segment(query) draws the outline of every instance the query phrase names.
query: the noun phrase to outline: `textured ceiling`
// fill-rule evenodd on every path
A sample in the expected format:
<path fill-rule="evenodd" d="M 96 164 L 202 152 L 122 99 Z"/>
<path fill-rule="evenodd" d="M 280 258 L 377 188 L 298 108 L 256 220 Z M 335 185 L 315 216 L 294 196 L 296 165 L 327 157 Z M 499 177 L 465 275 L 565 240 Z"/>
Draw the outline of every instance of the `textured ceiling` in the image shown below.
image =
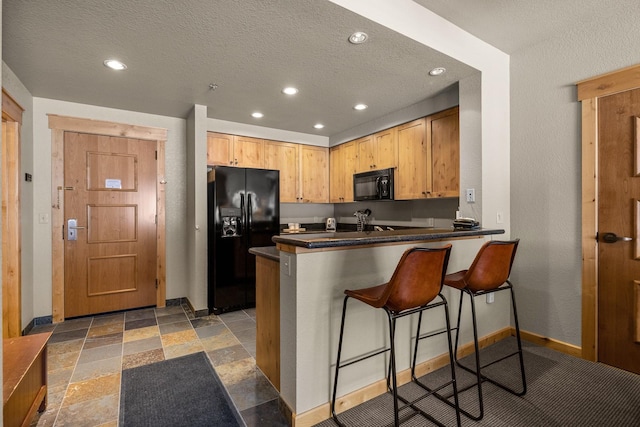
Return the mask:
<path fill-rule="evenodd" d="M 177 117 L 186 117 L 194 104 L 208 105 L 208 117 L 294 131 L 330 136 L 427 98 L 450 86 L 475 70 L 327 1 L 275 0 L 270 1 L 206 0 L 109 0 L 3 0 L 3 59 L 34 96 Z M 102 65 L 103 61 L 112 57 L 122 60 L 129 66 L 125 72 L 113 72 Z M 348 35 L 357 30 L 368 32 L 370 39 L 366 44 L 355 46 L 347 42 Z M 287 85 L 297 86 L 301 91 L 296 97 L 285 97 L 280 90 Z M 427 76 L 428 69 L 443 65 L 449 72 L 437 78 Z M 362 102 L 371 107 L 363 112 L 353 111 L 353 105 Z M 266 115 L 260 121 L 249 117 L 255 109 Z M 319 132 L 312 128 L 317 121 L 327 126 Z M 210 82 L 219 85 L 215 92 L 209 89 Z"/>
<path fill-rule="evenodd" d="M 207 105 L 208 117 L 293 131 L 331 136 L 430 97 L 476 71 L 465 65 L 325 0 L 108 0 L 2 0 L 3 60 L 34 96 L 176 117 L 186 117 L 194 104 Z M 598 0 L 414 0 L 424 6 L 493 45 L 510 53 L 615 7 L 611 3 Z M 106 58 L 118 58 L 130 67 L 124 72 L 114 72 L 101 65 Z M 370 39 L 366 44 L 355 46 L 347 43 L 347 37 L 356 30 L 368 32 Z M 280 91 L 285 85 L 296 85 L 301 91 L 296 97 L 285 97 Z M 427 77 L 427 71 L 436 66 L 445 66 L 449 72 L 437 78 Z M 369 110 L 357 112 L 351 108 L 358 102 L 369 104 Z M 259 120 L 249 117 L 256 109 L 266 116 Z M 322 122 L 327 127 L 320 131 L 313 129 L 315 122 Z M 208 88 L 212 82 L 219 86 L 214 92 Z"/>
<path fill-rule="evenodd" d="M 598 17 L 614 16 L 617 10 L 624 8 L 638 9 L 637 0 L 618 0 L 614 1 L 592 0 L 429 0 L 414 0 L 414 1 L 472 34 L 505 52 L 511 54 L 526 47 L 575 28 L 587 26 L 589 22 Z"/>

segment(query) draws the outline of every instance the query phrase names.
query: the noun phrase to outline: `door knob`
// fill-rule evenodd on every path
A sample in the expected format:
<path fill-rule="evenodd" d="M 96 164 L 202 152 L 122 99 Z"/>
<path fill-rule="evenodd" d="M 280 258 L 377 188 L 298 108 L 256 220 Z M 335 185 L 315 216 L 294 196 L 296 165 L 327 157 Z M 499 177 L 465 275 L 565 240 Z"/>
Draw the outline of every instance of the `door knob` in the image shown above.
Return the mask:
<path fill-rule="evenodd" d="M 67 240 L 71 241 L 72 240 L 77 240 L 77 234 L 76 230 L 81 229 L 85 229 L 85 226 L 78 226 L 77 223 L 77 219 L 73 218 L 67 220 Z"/>
<path fill-rule="evenodd" d="M 598 241 L 602 241 L 606 243 L 614 243 L 620 241 L 631 241 L 634 239 L 631 237 L 619 237 L 614 233 L 608 232 L 603 234 L 604 235 L 598 237 Z"/>

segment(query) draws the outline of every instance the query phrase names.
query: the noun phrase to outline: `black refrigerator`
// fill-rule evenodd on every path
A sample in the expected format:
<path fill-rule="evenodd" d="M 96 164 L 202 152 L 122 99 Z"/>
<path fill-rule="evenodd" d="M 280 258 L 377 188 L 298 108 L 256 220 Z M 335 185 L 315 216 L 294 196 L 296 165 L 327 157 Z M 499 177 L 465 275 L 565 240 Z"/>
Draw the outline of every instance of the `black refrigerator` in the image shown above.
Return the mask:
<path fill-rule="evenodd" d="M 208 305 L 210 313 L 219 314 L 226 312 L 255 306 L 255 256 L 248 252 L 250 247 L 273 246 L 272 237 L 279 233 L 280 224 L 279 211 L 279 170 L 254 169 L 217 166 L 208 172 Z"/>

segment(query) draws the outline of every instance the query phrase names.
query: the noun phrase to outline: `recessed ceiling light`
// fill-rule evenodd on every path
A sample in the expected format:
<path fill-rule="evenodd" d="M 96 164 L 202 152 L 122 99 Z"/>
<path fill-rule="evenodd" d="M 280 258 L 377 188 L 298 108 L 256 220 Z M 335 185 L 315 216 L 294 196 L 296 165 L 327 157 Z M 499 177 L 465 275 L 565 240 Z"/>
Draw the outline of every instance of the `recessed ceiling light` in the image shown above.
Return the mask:
<path fill-rule="evenodd" d="M 368 38 L 367 34 L 363 32 L 355 32 L 348 39 L 350 43 L 355 44 L 361 44 L 365 42 Z"/>
<path fill-rule="evenodd" d="M 365 104 L 356 104 L 353 108 L 356 110 L 364 110 L 368 108 L 369 107 Z"/>
<path fill-rule="evenodd" d="M 429 71 L 429 75 L 434 76 L 438 76 L 445 73 L 446 71 L 446 69 L 442 67 L 438 67 Z"/>
<path fill-rule="evenodd" d="M 285 94 L 290 95 L 294 95 L 298 93 L 298 89 L 294 87 L 286 87 L 281 91 Z"/>
<path fill-rule="evenodd" d="M 104 65 L 109 68 L 115 70 L 119 71 L 127 69 L 127 68 L 126 64 L 125 64 L 120 61 L 113 59 L 108 59 L 103 62 Z"/>
<path fill-rule="evenodd" d="M 320 129 L 324 128 L 324 125 L 320 123 L 318 123 L 314 125 L 315 130 L 316 129 Z"/>
<path fill-rule="evenodd" d="M 251 113 L 252 117 L 257 118 L 262 118 L 264 116 L 263 113 L 257 112 Z"/>

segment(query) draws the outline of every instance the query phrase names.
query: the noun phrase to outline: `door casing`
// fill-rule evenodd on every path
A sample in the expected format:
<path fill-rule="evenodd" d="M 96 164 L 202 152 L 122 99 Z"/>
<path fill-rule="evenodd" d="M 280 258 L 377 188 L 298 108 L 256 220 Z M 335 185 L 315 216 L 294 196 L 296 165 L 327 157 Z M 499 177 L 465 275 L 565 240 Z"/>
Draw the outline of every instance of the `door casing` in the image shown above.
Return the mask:
<path fill-rule="evenodd" d="M 147 140 L 151 143 L 156 144 L 157 157 L 156 170 L 157 197 L 156 201 L 157 215 L 157 254 L 156 275 L 158 282 L 156 301 L 157 307 L 164 307 L 166 303 L 166 241 L 165 218 L 165 148 L 167 137 L 167 129 L 140 126 L 96 120 L 55 115 L 49 114 L 48 119 L 52 137 L 52 175 L 51 198 L 52 206 L 51 210 L 52 232 L 52 315 L 54 323 L 64 321 L 64 244 L 63 235 L 64 215 L 64 132 L 66 131 L 132 138 Z"/>
<path fill-rule="evenodd" d="M 635 65 L 578 82 L 577 87 L 578 100 L 582 102 L 582 358 L 597 362 L 598 354 L 598 263 L 596 235 L 597 231 L 597 220 L 598 198 L 597 187 L 598 171 L 597 166 L 598 132 L 597 122 L 598 118 L 598 98 L 616 93 L 632 90 L 640 87 L 640 65 Z"/>
<path fill-rule="evenodd" d="M 22 288 L 21 239 L 22 233 L 21 226 L 20 161 L 21 127 L 23 108 L 2 88 L 2 115 L 3 149 L 2 162 L 3 188 L 2 201 L 3 205 L 2 240 L 2 300 L 3 338 L 8 338 L 20 336 L 22 332 L 22 301 L 21 294 Z"/>

